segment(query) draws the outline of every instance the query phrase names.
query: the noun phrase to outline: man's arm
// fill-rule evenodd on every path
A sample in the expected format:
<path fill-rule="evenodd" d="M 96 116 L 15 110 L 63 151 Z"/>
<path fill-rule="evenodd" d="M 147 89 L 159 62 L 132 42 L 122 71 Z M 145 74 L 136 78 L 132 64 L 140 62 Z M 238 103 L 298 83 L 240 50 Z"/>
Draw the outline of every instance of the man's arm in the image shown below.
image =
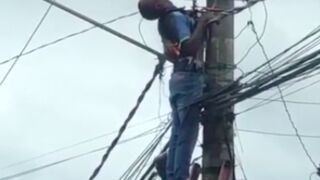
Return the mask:
<path fill-rule="evenodd" d="M 205 39 L 206 30 L 206 26 L 208 21 L 208 17 L 206 16 L 202 16 L 199 20 L 195 29 L 190 38 L 183 42 L 182 41 L 181 48 L 181 54 L 183 54 L 185 56 L 196 56 L 197 53 L 201 47 L 203 43 L 204 37 Z"/>
<path fill-rule="evenodd" d="M 199 18 L 197 25 L 194 31 L 192 33 L 191 31 L 192 25 L 188 21 L 186 17 L 178 14 L 173 14 L 168 17 L 168 21 L 169 20 L 166 24 L 166 28 L 168 28 L 174 41 L 178 43 L 180 48 L 180 56 L 184 57 L 187 56 L 196 56 L 197 53 L 201 47 L 204 39 L 205 38 L 206 28 L 207 23 L 213 16 L 211 13 L 209 14 L 205 14 Z"/>

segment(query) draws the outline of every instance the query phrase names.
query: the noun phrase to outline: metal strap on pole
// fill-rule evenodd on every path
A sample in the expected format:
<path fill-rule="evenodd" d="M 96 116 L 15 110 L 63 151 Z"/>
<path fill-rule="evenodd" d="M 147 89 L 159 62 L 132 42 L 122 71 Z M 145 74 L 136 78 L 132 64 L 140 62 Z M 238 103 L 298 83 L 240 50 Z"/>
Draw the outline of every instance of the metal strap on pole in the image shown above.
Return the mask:
<path fill-rule="evenodd" d="M 165 55 L 133 39 L 110 28 L 100 23 L 95 20 L 88 17 L 82 14 L 63 5 L 55 1 L 49 0 L 44 0 L 44 1 L 49 3 L 56 7 L 61 9 L 83 20 L 94 25 L 99 28 L 104 30 L 126 41 L 134 45 L 147 51 L 152 54 L 156 55 L 160 60 L 162 59 L 166 59 Z"/>

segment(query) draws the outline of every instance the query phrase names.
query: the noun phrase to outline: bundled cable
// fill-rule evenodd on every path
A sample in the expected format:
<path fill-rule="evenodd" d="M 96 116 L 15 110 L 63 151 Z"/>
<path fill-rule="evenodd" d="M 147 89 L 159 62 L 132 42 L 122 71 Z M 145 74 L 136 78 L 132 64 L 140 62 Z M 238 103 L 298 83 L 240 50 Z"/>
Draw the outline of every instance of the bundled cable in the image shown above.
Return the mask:
<path fill-rule="evenodd" d="M 141 153 L 137 158 L 130 166 L 126 171 L 119 179 L 120 180 L 131 180 L 133 179 L 138 180 L 140 176 L 142 172 L 145 168 L 147 164 L 150 160 L 157 147 L 158 147 L 164 136 L 168 131 L 171 126 L 171 123 L 168 122 L 163 129 L 160 134 L 155 137 L 149 144 Z M 146 175 L 142 175 L 141 177 L 143 177 Z"/>
<path fill-rule="evenodd" d="M 152 77 L 146 85 L 144 89 L 138 99 L 136 104 L 130 112 L 128 116 L 119 130 L 118 135 L 115 137 L 110 146 L 107 150 L 105 154 L 104 154 L 100 163 L 94 171 L 92 175 L 91 175 L 89 179 L 92 180 L 98 175 L 101 169 L 107 160 L 112 151 L 116 146 L 122 135 L 126 129 L 129 123 L 134 116 L 141 104 L 146 94 L 150 89 L 156 77 L 159 75 L 163 68 L 165 61 L 164 59 L 160 59 L 159 65 L 158 63 L 155 68 Z"/>

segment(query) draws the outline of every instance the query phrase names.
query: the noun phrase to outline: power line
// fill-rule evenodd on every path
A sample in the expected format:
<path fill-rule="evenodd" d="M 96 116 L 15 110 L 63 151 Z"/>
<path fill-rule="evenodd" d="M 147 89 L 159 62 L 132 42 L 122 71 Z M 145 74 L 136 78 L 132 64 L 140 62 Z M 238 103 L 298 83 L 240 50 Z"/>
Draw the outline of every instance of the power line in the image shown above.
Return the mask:
<path fill-rule="evenodd" d="M 240 129 L 238 129 L 240 132 L 249 133 L 257 134 L 266 135 L 287 137 L 296 137 L 296 134 L 283 133 L 275 132 L 260 131 L 258 130 L 241 129 Z M 300 134 L 301 137 L 305 138 L 316 139 L 320 139 L 320 135 L 316 136 L 310 135 L 304 135 Z"/>
<path fill-rule="evenodd" d="M 121 33 L 111 28 L 104 25 L 99 22 L 80 13 L 60 3 L 50 0 L 43 0 L 48 3 L 49 3 L 58 8 L 69 13 L 70 14 L 91 24 L 113 35 L 123 40 L 152 54 L 158 57 L 159 60 L 166 59 L 165 55 L 164 55 L 156 50 L 153 49 Z"/>
<path fill-rule="evenodd" d="M 248 177 L 243 165 L 242 162 L 240 155 L 240 154 L 237 147 L 235 148 L 238 153 L 238 157 L 239 165 L 241 171 L 244 178 L 244 180 L 248 180 Z"/>
<path fill-rule="evenodd" d="M 286 64 L 294 62 L 294 60 L 301 56 L 315 47 L 319 45 L 320 39 L 320 35 L 317 36 L 317 37 L 313 39 L 309 42 L 305 44 L 297 49 L 295 49 L 293 53 L 290 54 L 283 59 L 277 58 L 284 55 L 284 53 L 280 53 L 277 57 L 270 60 L 270 64 L 272 60 L 274 65 L 275 66 L 279 66 L 275 69 L 279 69 L 286 65 Z M 303 42 L 307 41 L 309 38 L 315 36 L 320 30 L 320 25 L 313 30 L 313 31 L 308 34 L 294 45 L 290 47 L 285 51 L 283 52 L 289 51 L 293 49 L 293 47 L 297 46 Z M 276 62 L 277 61 L 279 62 Z"/>
<path fill-rule="evenodd" d="M 299 131 L 295 123 L 292 118 L 292 116 L 290 112 L 286 102 L 285 101 L 282 90 L 281 89 L 278 85 L 277 87 L 279 91 L 280 97 L 283 102 L 284 107 L 290 123 L 293 128 L 298 139 L 306 155 L 307 156 L 314 167 L 317 168 L 317 166 L 315 162 L 312 158 L 301 137 L 299 133 Z M 270 60 L 263 45 L 260 40 L 256 31 L 255 28 L 254 23 L 252 26 L 252 30 L 253 32 L 256 36 L 257 41 L 260 47 L 267 62 L 271 61 Z M 270 63 L 268 63 L 268 65 L 270 69 L 272 74 L 274 75 L 274 71 Z M 267 8 L 265 3 L 263 0 L 263 6 L 266 13 L 267 15 Z"/>
<path fill-rule="evenodd" d="M 269 62 L 266 62 L 262 64 L 256 68 L 247 73 L 246 74 L 245 76 L 238 78 L 241 79 L 251 76 L 255 73 L 260 71 L 259 70 L 267 65 L 267 64 L 272 62 L 273 61 L 280 61 L 284 63 L 289 59 L 293 59 L 293 56 L 289 56 L 283 59 L 280 58 L 284 56 L 284 55 L 288 53 L 301 44 L 308 40 L 312 37 L 316 35 L 316 34 L 320 32 L 320 25 L 313 30 L 300 40 L 284 50 L 271 59 Z M 294 54 L 298 51 L 296 51 L 292 54 Z M 254 77 L 250 79 L 252 80 L 255 76 L 252 76 Z M 300 48 L 299 52 L 301 50 Z M 288 64 L 283 64 L 286 65 Z"/>
<path fill-rule="evenodd" d="M 214 94 L 207 93 L 204 97 L 192 103 L 187 106 L 194 104 L 201 103 L 214 103 L 216 106 L 216 108 L 220 108 L 233 105 L 240 102 L 252 97 L 256 95 L 281 85 L 285 83 L 296 79 L 300 76 L 306 74 L 306 72 L 310 73 L 320 68 L 319 66 L 320 64 L 320 50 L 318 50 L 301 58 L 292 64 L 288 64 L 287 67 L 272 73 L 273 74 L 256 76 L 252 82 L 244 83 L 240 84 L 240 80 L 246 77 L 240 77 L 235 81 L 225 88 L 218 92 Z M 266 65 L 270 62 L 269 62 L 264 64 Z"/>
<path fill-rule="evenodd" d="M 234 15 L 240 13 L 245 10 L 253 6 L 259 2 L 261 2 L 264 0 L 250 0 L 248 1 L 247 1 L 246 5 L 238 7 L 237 7 L 227 10 L 221 12 L 214 18 L 209 21 L 208 24 L 217 23 L 221 21 L 225 18 L 229 16 Z M 209 11 L 211 10 L 209 9 L 208 9 Z"/>
<path fill-rule="evenodd" d="M 50 11 L 52 7 L 52 5 L 49 5 L 49 6 L 42 17 L 39 23 L 38 23 L 36 27 L 32 33 L 24 46 L 17 57 L 14 60 L 13 64 L 11 65 L 9 69 L 4 76 L 0 83 L 0 87 L 2 86 L 8 77 L 11 72 L 18 62 L 20 58 L 32 40 L 46 18 Z"/>
<path fill-rule="evenodd" d="M 107 160 L 109 156 L 112 151 L 116 146 L 119 140 L 126 129 L 126 128 L 128 124 L 135 114 L 137 110 L 141 104 L 146 94 L 151 87 L 157 75 L 159 75 L 163 68 L 163 65 L 165 61 L 162 59 L 160 59 L 160 61 L 158 65 L 156 66 L 151 79 L 150 80 L 146 85 L 144 89 L 138 99 L 136 104 L 130 112 L 128 116 L 119 130 L 118 134 L 112 142 L 110 146 L 107 150 L 105 154 L 104 154 L 100 163 L 96 168 L 93 173 L 90 177 L 89 179 L 92 180 L 98 175 L 101 169 Z"/>
<path fill-rule="evenodd" d="M 108 135 L 116 134 L 114 133 L 118 131 L 112 131 L 112 132 L 97 136 L 74 144 L 46 153 L 43 154 L 30 159 L 15 163 L 2 168 L 1 170 L 2 170 L 16 166 L 41 158 L 55 153 L 60 152 L 64 150 L 69 149 L 76 146 L 80 145 L 84 143 L 87 143 L 100 138 L 105 137 Z M 249 133 L 265 135 L 279 136 L 288 137 L 295 137 L 295 135 L 293 134 L 289 134 L 273 132 L 262 131 L 256 130 L 242 129 L 236 128 L 236 130 L 237 130 L 244 133 Z M 129 127 L 130 128 L 136 127 L 144 124 L 153 120 L 155 120 L 159 117 L 155 117 L 150 119 L 134 125 Z M 318 139 L 320 138 L 320 136 L 305 135 L 301 135 L 301 137 L 305 138 Z M 169 113 L 163 114 L 160 116 L 162 117 L 166 116 L 171 113 L 167 112 Z"/>
<path fill-rule="evenodd" d="M 243 56 L 236 64 L 236 66 L 237 66 L 243 62 L 248 56 L 253 49 L 258 43 L 256 39 L 256 42 L 255 42 L 251 45 Z M 269 17 L 268 13 L 265 13 L 265 17 L 264 22 L 263 29 L 259 37 L 259 41 L 260 40 L 264 37 L 266 31 Z M 250 19 L 247 23 L 247 25 L 248 27 L 253 25 L 253 14 L 251 8 L 248 8 L 248 10 L 250 14 Z"/>
<path fill-rule="evenodd" d="M 238 39 L 243 33 L 250 25 L 250 24 L 248 21 L 247 24 L 237 33 L 238 34 L 234 36 L 234 40 Z"/>
<path fill-rule="evenodd" d="M 309 177 L 309 180 L 312 180 L 313 176 L 318 174 L 316 173 L 318 172 L 312 172 Z"/>
<path fill-rule="evenodd" d="M 238 115 L 248 112 L 261 107 L 266 105 L 274 101 L 271 98 L 278 94 L 279 93 L 272 95 L 268 98 L 267 98 L 264 100 L 263 100 L 255 105 L 253 105 L 253 106 L 246 109 L 240 112 L 236 113 Z M 320 83 L 320 80 L 318 80 L 316 81 L 311 83 L 298 89 L 288 93 L 283 96 L 285 97 L 295 94 L 304 90 L 315 85 L 316 85 Z M 281 98 L 276 98 L 278 99 L 274 99 L 274 100 L 278 100 Z M 290 104 L 290 101 L 289 102 Z M 266 103 L 263 103 L 264 102 Z"/>
<path fill-rule="evenodd" d="M 77 159 L 81 157 L 85 156 L 102 151 L 108 148 L 110 146 L 103 146 L 105 147 L 98 148 L 81 154 L 67 158 L 66 158 L 62 160 L 51 163 L 35 168 L 25 171 L 12 175 L 0 178 L 0 180 L 9 180 L 13 179 L 30 174 L 42 170 L 58 165 L 69 161 Z M 142 133 L 131 138 L 129 138 L 120 142 L 119 143 L 119 144 L 123 144 L 148 135 L 155 133 L 156 128 L 149 130 Z"/>
<path fill-rule="evenodd" d="M 139 34 L 141 39 L 144 44 L 144 45 L 148 45 L 147 44 L 142 32 L 142 24 L 144 19 L 142 17 L 139 22 L 138 28 Z"/>
<path fill-rule="evenodd" d="M 29 51 L 25 52 L 22 55 L 21 53 L 21 57 L 24 56 L 31 54 L 37 51 L 53 45 L 54 45 L 63 41 L 71 38 L 85 33 L 97 28 L 96 26 L 92 26 L 90 27 L 77 32 L 73 33 L 70 34 L 52 41 L 39 46 Z M 106 25 L 117 21 L 130 17 L 134 16 L 138 14 L 138 12 L 134 12 L 126 15 L 123 15 L 108 21 L 102 24 Z M 0 61 L 0 65 L 3 65 L 8 63 L 16 59 L 19 55 L 17 55 L 15 56 L 1 62 Z"/>
<path fill-rule="evenodd" d="M 155 137 L 143 151 L 131 165 L 126 171 L 119 179 L 120 180 L 130 180 L 134 179 L 137 180 L 153 154 L 159 145 L 162 140 L 164 136 L 168 131 L 171 126 L 171 124 L 169 121 L 165 126 L 165 128 L 161 129 L 162 132 Z M 168 143 L 164 148 L 165 150 L 168 146 Z M 142 175 L 143 178 L 146 175 Z"/>
<path fill-rule="evenodd" d="M 39 159 L 64 151 L 84 144 L 92 142 L 99 139 L 104 138 L 108 136 L 112 135 L 118 132 L 119 131 L 115 130 L 101 135 L 86 139 L 76 143 L 66 146 L 53 150 L 49 152 L 45 153 L 39 155 L 25 160 L 13 163 L 1 168 L 0 170 L 3 170 L 17 166 Z M 143 125 L 147 123 L 152 121 L 157 120 L 158 117 L 155 117 L 134 125 L 128 127 L 128 129 L 133 128 L 138 126 Z M 168 116 L 165 114 L 160 117 Z"/>
<path fill-rule="evenodd" d="M 320 102 L 311 102 L 303 101 L 299 101 L 285 100 L 287 103 L 292 104 L 308 105 L 316 105 L 316 106 L 320 105 Z M 278 99 L 274 99 L 258 98 L 252 98 L 249 100 L 263 100 L 267 102 L 282 102 L 282 101 Z"/>
<path fill-rule="evenodd" d="M 238 138 L 238 142 L 240 146 L 242 153 L 244 150 L 244 149 L 242 141 L 240 135 L 238 126 L 237 121 L 234 121 L 235 138 L 236 136 Z"/>

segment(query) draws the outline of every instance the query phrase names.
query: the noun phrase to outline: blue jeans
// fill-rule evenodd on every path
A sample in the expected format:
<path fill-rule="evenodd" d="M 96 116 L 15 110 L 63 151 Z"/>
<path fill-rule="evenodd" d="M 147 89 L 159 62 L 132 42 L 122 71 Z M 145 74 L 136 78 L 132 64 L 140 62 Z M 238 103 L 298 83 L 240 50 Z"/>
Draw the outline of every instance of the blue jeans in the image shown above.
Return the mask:
<path fill-rule="evenodd" d="M 205 86 L 204 77 L 202 73 L 192 72 L 176 72 L 172 74 L 169 84 L 170 94 L 170 101 L 172 109 L 172 116 L 173 120 L 171 136 L 170 138 L 168 155 L 166 167 L 167 180 L 186 180 L 189 176 L 189 170 L 190 162 L 195 145 L 197 140 L 198 134 L 200 115 L 200 107 L 196 105 L 187 106 L 199 98 L 203 95 L 203 90 Z"/>

